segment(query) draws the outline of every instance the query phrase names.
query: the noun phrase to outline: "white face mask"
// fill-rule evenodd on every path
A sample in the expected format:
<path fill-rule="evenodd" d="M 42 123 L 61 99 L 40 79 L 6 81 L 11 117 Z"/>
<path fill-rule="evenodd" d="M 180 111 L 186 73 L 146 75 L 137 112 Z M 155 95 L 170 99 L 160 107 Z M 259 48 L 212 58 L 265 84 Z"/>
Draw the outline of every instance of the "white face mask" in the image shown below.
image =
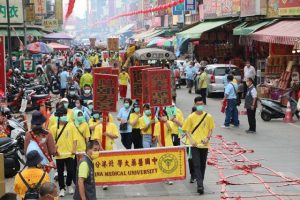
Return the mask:
<path fill-rule="evenodd" d="M 41 139 L 40 143 L 42 144 L 46 143 L 46 139 L 47 140 L 45 137 Z"/>

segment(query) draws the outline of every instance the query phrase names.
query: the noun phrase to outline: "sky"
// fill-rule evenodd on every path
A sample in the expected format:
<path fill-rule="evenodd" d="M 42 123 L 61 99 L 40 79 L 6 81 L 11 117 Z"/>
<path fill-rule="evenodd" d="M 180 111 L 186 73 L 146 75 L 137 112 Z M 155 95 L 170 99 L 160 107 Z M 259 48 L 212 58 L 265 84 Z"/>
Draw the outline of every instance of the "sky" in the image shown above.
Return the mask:
<path fill-rule="evenodd" d="M 87 6 L 86 5 L 86 0 L 76 0 L 75 3 L 75 4 L 73 12 L 74 15 L 80 18 L 84 18 L 86 13 Z M 64 0 L 65 6 L 67 6 L 69 1 L 70 0 Z"/>

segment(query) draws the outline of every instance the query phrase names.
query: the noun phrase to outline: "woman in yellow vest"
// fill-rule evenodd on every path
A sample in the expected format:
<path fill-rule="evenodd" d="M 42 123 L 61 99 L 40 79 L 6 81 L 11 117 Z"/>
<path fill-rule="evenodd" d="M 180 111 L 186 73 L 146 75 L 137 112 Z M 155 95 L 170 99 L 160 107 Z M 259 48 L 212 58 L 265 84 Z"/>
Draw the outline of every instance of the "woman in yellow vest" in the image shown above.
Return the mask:
<path fill-rule="evenodd" d="M 140 128 L 139 119 L 142 115 L 140 113 L 140 106 L 138 102 L 135 102 L 132 109 L 131 114 L 130 114 L 128 123 L 132 126 L 132 131 L 131 136 L 132 138 L 132 142 L 134 146 L 134 150 L 135 149 L 143 148 L 142 141 L 141 129 Z"/>

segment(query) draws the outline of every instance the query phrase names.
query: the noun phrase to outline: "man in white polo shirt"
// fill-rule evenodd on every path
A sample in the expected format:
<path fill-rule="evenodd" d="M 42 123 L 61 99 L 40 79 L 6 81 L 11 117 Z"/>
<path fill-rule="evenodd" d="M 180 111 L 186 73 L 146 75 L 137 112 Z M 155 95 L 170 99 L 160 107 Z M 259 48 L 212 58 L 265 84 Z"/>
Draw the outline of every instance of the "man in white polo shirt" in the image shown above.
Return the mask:
<path fill-rule="evenodd" d="M 247 88 L 248 88 L 246 84 L 246 82 L 250 77 L 253 80 L 255 80 L 256 72 L 255 68 L 251 65 L 249 60 L 246 61 L 246 66 L 244 68 L 244 76 L 243 80 L 244 90 L 243 96 L 245 97 L 247 92 Z"/>

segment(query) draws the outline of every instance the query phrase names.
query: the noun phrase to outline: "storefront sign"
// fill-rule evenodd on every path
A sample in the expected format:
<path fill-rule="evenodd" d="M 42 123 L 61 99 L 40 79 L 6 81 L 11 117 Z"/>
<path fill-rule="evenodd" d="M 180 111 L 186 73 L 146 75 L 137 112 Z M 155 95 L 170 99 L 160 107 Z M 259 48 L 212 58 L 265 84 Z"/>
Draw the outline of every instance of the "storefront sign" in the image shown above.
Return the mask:
<path fill-rule="evenodd" d="M 267 17 L 270 18 L 278 17 L 279 15 L 279 7 L 278 9 L 279 0 L 268 0 L 267 11 Z"/>
<path fill-rule="evenodd" d="M 45 15 L 46 13 L 46 0 L 34 0 L 35 14 L 38 15 Z"/>
<path fill-rule="evenodd" d="M 146 68 L 147 67 L 139 66 L 129 67 L 130 82 L 131 94 L 131 99 L 135 99 L 142 100 L 142 88 L 143 90 L 142 83 L 142 70 Z"/>
<path fill-rule="evenodd" d="M 114 75 L 102 74 L 94 74 L 94 78 L 93 95 L 94 110 L 96 111 L 107 112 L 116 112 L 118 95 L 118 76 Z"/>
<path fill-rule="evenodd" d="M 282 16 L 287 16 L 300 15 L 300 1 L 298 0 L 279 0 L 279 15 Z"/>
<path fill-rule="evenodd" d="M 209 19 L 225 17 L 230 17 L 239 16 L 240 14 L 240 0 L 203 0 L 204 10 L 204 17 L 205 19 Z"/>
<path fill-rule="evenodd" d="M 42 25 L 43 25 L 45 29 L 50 30 L 54 30 L 58 29 L 58 20 L 56 19 L 43 19 L 42 21 Z"/>
<path fill-rule="evenodd" d="M 149 101 L 151 106 L 167 106 L 172 105 L 171 82 L 171 71 L 167 69 L 157 69 L 153 70 L 149 70 L 148 73 L 148 77 L 149 97 Z"/>
<path fill-rule="evenodd" d="M 173 7 L 172 10 L 172 14 L 175 15 L 182 15 L 183 13 L 185 4 L 184 6 L 183 2 L 182 4 L 178 4 L 178 5 Z"/>
<path fill-rule="evenodd" d="M 95 179 L 96 185 L 111 185 L 134 184 L 145 183 L 162 182 L 168 180 L 184 180 L 186 177 L 186 153 L 184 147 L 173 147 L 171 148 L 158 148 L 137 150 L 119 151 L 113 151 L 101 152 L 98 159 L 94 160 Z"/>
<path fill-rule="evenodd" d="M 6 94 L 6 77 L 5 60 L 5 38 L 4 36 L 0 36 L 0 98 L 5 96 Z"/>
<path fill-rule="evenodd" d="M 187 11 L 192 11 L 196 10 L 196 1 L 194 0 L 185 0 L 184 10 L 185 9 Z"/>
<path fill-rule="evenodd" d="M 108 38 L 107 41 L 108 50 L 113 51 L 119 51 L 119 38 Z"/>
<path fill-rule="evenodd" d="M 278 44 L 270 43 L 269 48 L 270 48 L 269 53 L 270 51 L 270 55 L 293 55 L 292 51 L 293 49 L 293 45 Z"/>
<path fill-rule="evenodd" d="M 266 13 L 267 4 L 267 0 L 241 0 L 241 17 L 251 16 L 260 15 L 265 15 Z"/>
<path fill-rule="evenodd" d="M 26 22 L 34 22 L 35 18 L 34 7 L 33 5 L 28 5 L 30 6 L 26 6 L 25 11 L 26 9 L 26 14 L 25 19 L 26 17 Z"/>
<path fill-rule="evenodd" d="M 18 0 L 9 0 L 9 9 L 10 23 L 23 23 L 23 10 L 22 1 Z M 6 0 L 0 0 L 0 23 L 7 23 L 7 12 Z"/>
<path fill-rule="evenodd" d="M 55 0 L 55 17 L 58 21 L 59 24 L 63 24 L 63 0 Z"/>
<path fill-rule="evenodd" d="M 22 72 L 25 73 L 33 73 L 35 72 L 35 68 L 34 61 L 33 59 L 23 59 L 22 62 Z"/>

